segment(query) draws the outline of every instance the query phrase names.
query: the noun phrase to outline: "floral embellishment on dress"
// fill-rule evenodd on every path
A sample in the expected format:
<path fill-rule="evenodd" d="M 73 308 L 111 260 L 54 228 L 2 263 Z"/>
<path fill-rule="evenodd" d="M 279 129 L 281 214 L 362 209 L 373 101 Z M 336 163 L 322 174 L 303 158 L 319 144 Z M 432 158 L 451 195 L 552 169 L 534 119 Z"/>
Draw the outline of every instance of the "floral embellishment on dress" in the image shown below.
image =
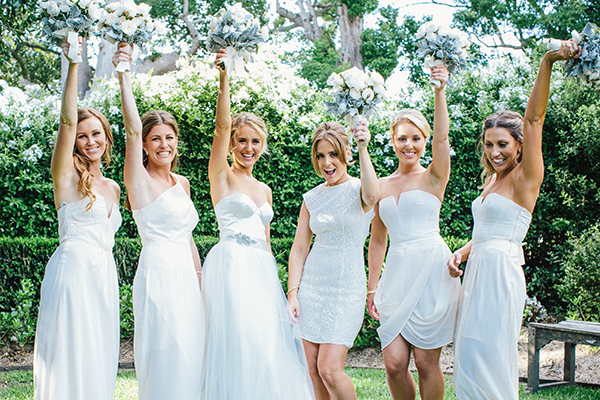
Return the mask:
<path fill-rule="evenodd" d="M 247 235 L 246 235 L 242 233 L 238 233 L 230 235 L 229 234 L 228 238 L 235 240 L 237 243 L 242 245 L 249 246 L 253 245 L 257 243 L 258 242 Z"/>

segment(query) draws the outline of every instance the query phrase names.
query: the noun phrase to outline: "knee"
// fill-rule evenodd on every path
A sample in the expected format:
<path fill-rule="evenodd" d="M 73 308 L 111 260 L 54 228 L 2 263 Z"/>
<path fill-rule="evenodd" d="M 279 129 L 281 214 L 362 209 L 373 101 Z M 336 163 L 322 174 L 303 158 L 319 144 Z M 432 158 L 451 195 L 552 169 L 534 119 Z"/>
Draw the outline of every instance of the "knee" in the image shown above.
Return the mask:
<path fill-rule="evenodd" d="M 318 366 L 318 373 L 323 382 L 328 386 L 333 387 L 337 387 L 340 380 L 342 374 L 344 374 L 343 370 L 330 365 L 322 364 Z"/>
<path fill-rule="evenodd" d="M 384 358 L 385 369 L 387 374 L 392 377 L 407 373 L 409 365 L 409 359 L 391 358 Z"/>
<path fill-rule="evenodd" d="M 419 376 L 425 377 L 436 374 L 441 373 L 441 369 L 439 364 L 439 360 L 429 357 L 419 357 L 415 355 L 415 365 L 417 369 Z"/>

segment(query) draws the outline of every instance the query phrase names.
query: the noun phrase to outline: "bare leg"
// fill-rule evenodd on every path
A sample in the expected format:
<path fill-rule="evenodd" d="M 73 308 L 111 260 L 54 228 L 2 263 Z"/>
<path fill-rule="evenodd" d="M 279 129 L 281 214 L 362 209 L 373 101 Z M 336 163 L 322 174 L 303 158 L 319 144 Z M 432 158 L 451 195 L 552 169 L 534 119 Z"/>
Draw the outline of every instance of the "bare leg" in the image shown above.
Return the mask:
<path fill-rule="evenodd" d="M 356 400 L 356 394 L 354 386 L 350 378 L 345 373 L 343 369 L 345 360 L 348 350 L 347 346 L 336 344 L 320 344 L 319 346 L 317 363 L 319 374 L 329 393 L 334 400 Z"/>
<path fill-rule="evenodd" d="M 303 340 L 303 343 L 307 360 L 308 367 L 315 395 L 316 400 L 331 400 L 331 396 L 328 391 L 319 373 L 317 366 L 317 362 L 319 353 L 319 349 L 320 345 L 318 344 Z"/>
<path fill-rule="evenodd" d="M 390 344 L 383 349 L 383 355 L 386 373 L 386 379 L 391 395 L 394 400 L 416 399 L 416 388 L 413 378 L 408 369 L 410 359 L 411 345 L 399 334 Z"/>
<path fill-rule="evenodd" d="M 439 363 L 441 348 L 427 350 L 414 347 L 414 351 L 415 363 L 418 371 L 420 395 L 423 400 L 443 400 L 444 396 L 445 382 Z"/>

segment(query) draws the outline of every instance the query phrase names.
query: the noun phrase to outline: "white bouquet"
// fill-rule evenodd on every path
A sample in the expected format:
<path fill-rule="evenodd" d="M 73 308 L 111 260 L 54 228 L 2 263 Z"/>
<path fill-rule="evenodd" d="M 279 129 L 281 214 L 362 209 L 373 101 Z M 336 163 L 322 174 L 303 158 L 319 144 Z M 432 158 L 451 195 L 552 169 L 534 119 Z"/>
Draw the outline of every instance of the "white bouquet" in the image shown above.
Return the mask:
<path fill-rule="evenodd" d="M 234 71 L 239 73 L 243 73 L 245 69 L 245 62 L 252 62 L 252 53 L 256 53 L 259 44 L 265 42 L 268 36 L 268 27 L 261 28 L 258 20 L 242 7 L 240 3 L 236 3 L 235 5 L 222 9 L 212 18 L 206 42 L 207 49 L 213 53 L 218 53 L 221 48 L 227 49 L 227 58 L 225 61 L 225 67 L 229 76 Z"/>
<path fill-rule="evenodd" d="M 456 73 L 461 69 L 465 68 L 467 64 L 467 53 L 466 49 L 469 45 L 469 41 L 467 35 L 463 32 L 455 28 L 448 28 L 436 25 L 430 21 L 422 25 L 417 32 L 415 37 L 419 40 L 417 44 L 419 48 L 418 53 L 418 57 L 425 57 L 425 67 L 430 68 L 436 65 L 443 64 L 447 69 L 450 74 Z M 430 83 L 440 88 L 441 83 L 430 79 Z"/>
<path fill-rule="evenodd" d="M 95 25 L 102 15 L 102 11 L 99 0 L 47 0 L 39 3 L 42 16 L 43 30 L 52 40 L 59 43 L 66 39 L 70 46 L 68 57 L 75 63 L 81 62 L 82 60 L 79 54 L 79 45 L 78 36 L 87 37 Z"/>
<path fill-rule="evenodd" d="M 364 72 L 354 67 L 338 74 L 334 72 L 328 79 L 327 84 L 333 86 L 334 101 L 326 103 L 330 112 L 343 119 L 351 126 L 355 127 L 361 120 L 374 114 L 377 105 L 386 99 L 386 91 L 384 85 L 384 79 L 379 73 L 371 71 Z"/>
<path fill-rule="evenodd" d="M 580 34 L 575 30 L 572 31 L 572 38 L 574 42 L 582 47 L 582 52 L 579 58 L 565 60 L 563 64 L 566 77 L 575 77 L 582 80 L 585 83 L 593 87 L 600 87 L 600 28 L 594 24 L 588 22 Z M 561 46 L 561 40 L 549 39 L 547 41 L 548 48 L 552 50 L 558 50 Z"/>
<path fill-rule="evenodd" d="M 155 24 L 149 14 L 151 7 L 147 4 L 143 3 L 137 4 L 132 0 L 122 0 L 124 1 L 113 2 L 106 5 L 106 11 L 99 22 L 105 39 L 113 44 L 123 42 L 135 45 L 142 49 L 151 38 L 152 34 L 155 29 Z M 131 67 L 128 62 L 120 62 L 115 69 L 119 72 L 129 71 Z"/>

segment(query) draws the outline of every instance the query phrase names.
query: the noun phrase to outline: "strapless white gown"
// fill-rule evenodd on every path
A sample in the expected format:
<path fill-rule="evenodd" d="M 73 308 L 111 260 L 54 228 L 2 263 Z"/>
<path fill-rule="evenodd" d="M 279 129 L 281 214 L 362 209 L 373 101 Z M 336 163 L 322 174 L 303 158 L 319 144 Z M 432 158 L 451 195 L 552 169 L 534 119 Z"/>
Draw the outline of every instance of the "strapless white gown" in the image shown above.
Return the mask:
<path fill-rule="evenodd" d="M 205 391 L 205 400 L 279 400 L 312 399 L 313 394 L 298 326 L 294 324 L 287 308 L 287 302 L 279 281 L 276 264 L 266 241 L 265 229 L 273 217 L 273 211 L 268 202 L 258 207 L 247 195 L 236 193 L 221 200 L 215 208 L 220 234 L 220 242 L 211 249 L 204 263 L 202 284 L 208 324 Z"/>
<path fill-rule="evenodd" d="M 134 353 L 136 373 L 139 386 L 139 398 L 162 400 L 168 399 L 187 400 L 201 399 L 205 344 L 205 327 L 202 297 L 192 255 L 190 236 L 198 221 L 198 215 L 190 198 L 179 182 L 164 192 L 155 200 L 144 208 L 132 211 L 143 245 L 133 285 L 133 302 L 135 323 L 134 340 Z"/>
<path fill-rule="evenodd" d="M 460 288 L 460 280 L 451 278 L 448 273 L 447 261 L 452 253 L 439 234 L 439 215 L 441 204 L 440 200 L 432 194 L 418 190 L 401 193 L 397 204 L 392 196 L 379 200 L 379 216 L 387 228 L 390 239 L 390 245 L 387 253 L 385 267 L 375 295 L 374 301 L 380 316 L 380 325 L 378 331 L 383 349 L 400 334 L 412 345 L 422 349 L 436 349 L 453 341 Z"/>
<path fill-rule="evenodd" d="M 47 265 L 42 285 L 34 352 L 34 399 L 39 400 L 89 400 L 112 400 L 115 386 L 119 352 L 119 298 L 117 272 L 112 252 L 115 233 L 122 222 L 117 203 L 113 204 L 109 215 L 105 198 L 96 193 L 96 199 L 89 211 L 85 210 L 90 201 L 88 197 L 62 206 L 58 211 L 60 245 L 53 254 Z"/>
<path fill-rule="evenodd" d="M 298 299 L 300 307 L 300 325 L 303 339 L 315 343 L 325 343 L 340 344 L 351 347 L 361 327 L 364 315 L 366 300 L 366 276 L 364 264 L 364 244 L 374 212 L 373 209 L 365 213 L 362 208 L 360 193 L 360 179 L 352 178 L 347 182 L 331 187 L 322 184 L 304 194 L 304 200 L 310 215 L 310 228 L 316 237 L 305 263 L 298 293 Z"/>
<path fill-rule="evenodd" d="M 467 264 L 464 277 L 456 331 L 454 377 L 457 399 L 481 399 L 518 400 L 518 341 L 526 293 L 525 279 L 522 269 L 524 258 L 521 244 L 527 232 L 531 219 L 529 211 L 500 195 L 491 192 L 485 199 L 479 197 L 473 201 L 472 208 L 474 223 L 471 252 Z"/>

